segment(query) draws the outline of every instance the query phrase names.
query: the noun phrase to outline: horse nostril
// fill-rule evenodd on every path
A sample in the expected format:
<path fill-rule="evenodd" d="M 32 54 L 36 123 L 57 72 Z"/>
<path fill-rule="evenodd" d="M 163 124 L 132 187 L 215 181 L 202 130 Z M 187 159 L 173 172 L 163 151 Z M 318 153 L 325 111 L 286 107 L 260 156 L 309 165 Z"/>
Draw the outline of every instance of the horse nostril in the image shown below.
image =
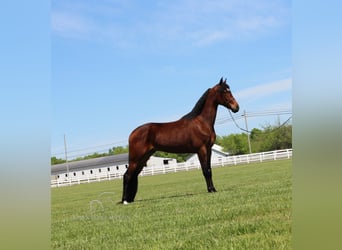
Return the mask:
<path fill-rule="evenodd" d="M 235 107 L 232 108 L 232 111 L 235 113 L 239 111 L 239 105 L 237 104 L 236 103 Z"/>

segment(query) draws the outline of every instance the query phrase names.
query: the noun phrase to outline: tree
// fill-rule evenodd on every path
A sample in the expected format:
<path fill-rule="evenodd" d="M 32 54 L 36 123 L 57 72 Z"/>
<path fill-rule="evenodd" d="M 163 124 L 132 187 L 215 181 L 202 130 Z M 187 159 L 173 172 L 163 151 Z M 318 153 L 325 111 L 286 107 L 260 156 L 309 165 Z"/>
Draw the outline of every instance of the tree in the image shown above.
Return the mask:
<path fill-rule="evenodd" d="M 255 128 L 251 130 L 250 136 L 252 152 L 261 152 L 282 149 L 292 148 L 292 125 L 282 126 L 274 126 L 268 125 L 263 127 L 263 130 Z M 246 133 L 239 134 L 232 134 L 228 136 L 218 136 L 216 142 L 223 147 L 224 151 L 228 152 L 233 155 L 245 154 L 249 152 L 248 147 L 248 142 Z"/>
<path fill-rule="evenodd" d="M 252 129 L 251 134 L 251 140 L 252 148 L 253 152 L 259 152 L 276 150 L 283 149 L 292 148 L 292 125 L 284 126 L 274 126 L 268 125 L 263 127 L 263 130 Z"/>
<path fill-rule="evenodd" d="M 283 127 L 273 128 L 273 129 L 271 133 L 271 142 L 270 144 L 271 150 L 275 150 L 288 148 L 292 148 L 292 126 L 281 126 Z"/>
<path fill-rule="evenodd" d="M 126 146 L 127 147 L 120 146 L 116 146 L 118 147 L 114 147 L 110 149 L 109 148 L 108 154 L 110 155 L 114 155 L 126 153 L 128 152 L 128 147 Z"/>
<path fill-rule="evenodd" d="M 236 155 L 249 153 L 248 152 L 248 145 L 247 136 L 244 132 L 240 134 L 232 134 L 227 136 L 217 137 L 216 143 L 222 146 L 224 151 L 228 152 L 232 155 Z"/>
<path fill-rule="evenodd" d="M 177 160 L 177 162 L 185 162 L 186 160 L 191 154 L 180 154 L 170 153 L 159 151 L 158 151 L 154 153 L 154 156 L 158 157 L 167 158 L 172 158 Z"/>
<path fill-rule="evenodd" d="M 57 158 L 54 156 L 52 156 L 51 159 L 51 165 L 59 164 L 67 162 L 65 161 L 67 160 Z"/>

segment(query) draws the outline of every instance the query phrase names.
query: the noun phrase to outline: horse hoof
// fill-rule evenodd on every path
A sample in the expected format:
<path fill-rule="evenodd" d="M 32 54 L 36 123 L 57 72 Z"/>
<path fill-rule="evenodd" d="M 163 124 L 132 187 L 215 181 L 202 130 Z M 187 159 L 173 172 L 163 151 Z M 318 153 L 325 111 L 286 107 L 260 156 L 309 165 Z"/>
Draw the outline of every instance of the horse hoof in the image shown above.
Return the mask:
<path fill-rule="evenodd" d="M 125 205 L 127 205 L 130 204 L 126 201 L 123 201 L 124 206 Z"/>

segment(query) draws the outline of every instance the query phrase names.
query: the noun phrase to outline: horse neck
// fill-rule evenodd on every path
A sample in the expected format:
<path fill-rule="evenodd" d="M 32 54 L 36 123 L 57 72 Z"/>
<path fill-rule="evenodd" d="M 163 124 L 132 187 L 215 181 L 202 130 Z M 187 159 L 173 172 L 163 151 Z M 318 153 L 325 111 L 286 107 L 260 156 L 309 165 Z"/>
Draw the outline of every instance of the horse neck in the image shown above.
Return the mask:
<path fill-rule="evenodd" d="M 214 124 L 216 117 L 217 112 L 218 104 L 215 100 L 213 96 L 214 95 L 210 93 L 201 112 L 199 116 L 205 121 L 211 125 L 214 126 Z"/>

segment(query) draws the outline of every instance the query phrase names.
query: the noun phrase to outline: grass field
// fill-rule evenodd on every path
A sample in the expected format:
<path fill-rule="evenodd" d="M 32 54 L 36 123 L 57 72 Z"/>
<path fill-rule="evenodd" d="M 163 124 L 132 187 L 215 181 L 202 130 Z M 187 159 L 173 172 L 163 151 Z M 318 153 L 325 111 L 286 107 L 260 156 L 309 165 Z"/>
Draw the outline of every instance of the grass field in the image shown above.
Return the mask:
<path fill-rule="evenodd" d="M 121 199 L 122 185 L 122 180 L 115 180 L 51 189 L 51 245 L 53 249 L 210 249 L 291 249 L 291 198 L 292 191 L 291 174 L 292 160 L 281 160 L 254 164 L 217 168 L 213 168 L 213 178 L 217 193 L 207 193 L 204 178 L 200 170 L 162 175 L 139 177 L 139 189 L 134 203 L 127 205 L 116 204 Z"/>

